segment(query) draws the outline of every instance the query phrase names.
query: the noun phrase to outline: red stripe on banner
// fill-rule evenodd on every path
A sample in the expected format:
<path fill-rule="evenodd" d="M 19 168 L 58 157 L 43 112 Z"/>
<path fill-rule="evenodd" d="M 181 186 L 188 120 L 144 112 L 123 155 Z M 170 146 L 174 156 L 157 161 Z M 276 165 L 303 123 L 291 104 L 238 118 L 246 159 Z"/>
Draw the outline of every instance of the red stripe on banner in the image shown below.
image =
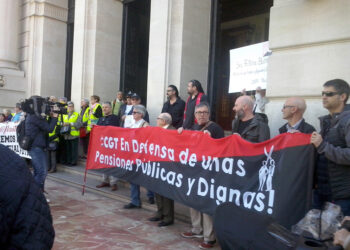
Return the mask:
<path fill-rule="evenodd" d="M 87 164 L 86 169 L 110 168 L 115 166 L 116 161 L 120 161 L 118 165 L 128 164 L 135 164 L 137 158 L 143 162 L 152 161 L 162 162 L 161 161 L 188 162 L 195 157 L 197 162 L 202 162 L 202 156 L 220 157 L 237 157 L 263 155 L 265 151 L 270 152 L 272 147 L 274 152 L 282 149 L 310 144 L 310 134 L 294 133 L 284 133 L 264 142 L 254 144 L 243 139 L 238 135 L 233 135 L 220 139 L 213 139 L 208 135 L 198 131 L 184 131 L 181 135 L 175 130 L 168 130 L 157 127 L 150 127 L 134 129 L 108 126 L 94 126 L 90 136 Z"/>

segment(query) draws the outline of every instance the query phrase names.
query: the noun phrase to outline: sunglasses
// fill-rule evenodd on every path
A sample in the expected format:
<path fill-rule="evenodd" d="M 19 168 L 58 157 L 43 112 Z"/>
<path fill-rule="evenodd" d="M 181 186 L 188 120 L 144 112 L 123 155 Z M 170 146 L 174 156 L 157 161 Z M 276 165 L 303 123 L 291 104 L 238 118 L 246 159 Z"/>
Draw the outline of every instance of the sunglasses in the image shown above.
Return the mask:
<path fill-rule="evenodd" d="M 334 96 L 335 95 L 339 95 L 339 93 L 337 92 L 325 92 L 323 91 L 321 95 L 323 96 L 330 97 Z"/>

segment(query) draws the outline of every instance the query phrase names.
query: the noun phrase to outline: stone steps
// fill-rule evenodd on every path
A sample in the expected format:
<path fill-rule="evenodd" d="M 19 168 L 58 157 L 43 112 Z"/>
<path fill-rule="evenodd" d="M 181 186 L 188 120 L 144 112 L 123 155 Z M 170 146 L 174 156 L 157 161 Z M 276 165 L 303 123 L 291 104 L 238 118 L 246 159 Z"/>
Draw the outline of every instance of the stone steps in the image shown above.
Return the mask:
<path fill-rule="evenodd" d="M 89 192 L 97 194 L 112 199 L 124 202 L 126 204 L 130 202 L 130 186 L 128 182 L 121 180 L 118 181 L 118 191 L 111 191 L 109 187 L 101 188 L 96 188 L 96 185 L 100 184 L 102 179 L 101 174 L 98 172 L 90 169 L 87 173 L 87 178 L 85 188 L 85 192 Z M 78 165 L 73 167 L 60 164 L 57 165 L 57 173 L 48 173 L 47 178 L 54 181 L 67 185 L 79 188 L 83 191 L 84 180 L 85 170 L 85 161 L 79 161 Z M 179 203 L 175 202 L 175 219 L 185 222 L 190 223 L 189 208 Z M 156 205 L 154 204 L 152 205 L 148 203 L 146 193 L 146 189 L 140 187 L 141 194 L 142 208 L 150 211 L 155 212 L 156 210 Z"/>

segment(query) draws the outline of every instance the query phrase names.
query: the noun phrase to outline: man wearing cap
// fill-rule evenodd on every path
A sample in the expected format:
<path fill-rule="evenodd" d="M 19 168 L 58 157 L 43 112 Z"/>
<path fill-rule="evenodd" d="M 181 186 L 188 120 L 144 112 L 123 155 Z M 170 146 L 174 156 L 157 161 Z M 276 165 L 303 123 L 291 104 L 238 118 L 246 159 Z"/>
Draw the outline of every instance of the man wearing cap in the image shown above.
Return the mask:
<path fill-rule="evenodd" d="M 133 94 L 130 90 L 126 95 L 126 103 L 122 104 L 120 108 L 118 116 L 119 116 L 120 124 L 121 127 L 124 127 L 124 122 L 126 117 L 130 112 L 131 111 L 133 106 L 131 102 L 131 95 Z"/>

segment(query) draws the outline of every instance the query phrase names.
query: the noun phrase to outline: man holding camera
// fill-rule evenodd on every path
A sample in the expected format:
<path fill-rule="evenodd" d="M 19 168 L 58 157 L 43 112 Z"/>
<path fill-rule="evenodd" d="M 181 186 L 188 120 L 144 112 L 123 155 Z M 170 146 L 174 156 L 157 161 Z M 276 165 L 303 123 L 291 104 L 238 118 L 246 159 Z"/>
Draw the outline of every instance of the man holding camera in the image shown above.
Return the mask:
<path fill-rule="evenodd" d="M 40 114 L 44 112 L 35 112 L 27 115 L 25 122 L 25 134 L 31 138 L 32 142 L 30 148 L 28 152 L 32 159 L 31 161 L 34 171 L 34 180 L 43 191 L 44 189 L 44 184 L 47 173 L 47 157 L 46 153 L 47 143 L 47 135 L 53 131 L 57 123 L 58 114 L 53 112 L 50 113 L 51 118 L 50 122 L 47 122 L 46 117 Z M 31 97 L 34 98 L 40 99 L 42 97 Z"/>

